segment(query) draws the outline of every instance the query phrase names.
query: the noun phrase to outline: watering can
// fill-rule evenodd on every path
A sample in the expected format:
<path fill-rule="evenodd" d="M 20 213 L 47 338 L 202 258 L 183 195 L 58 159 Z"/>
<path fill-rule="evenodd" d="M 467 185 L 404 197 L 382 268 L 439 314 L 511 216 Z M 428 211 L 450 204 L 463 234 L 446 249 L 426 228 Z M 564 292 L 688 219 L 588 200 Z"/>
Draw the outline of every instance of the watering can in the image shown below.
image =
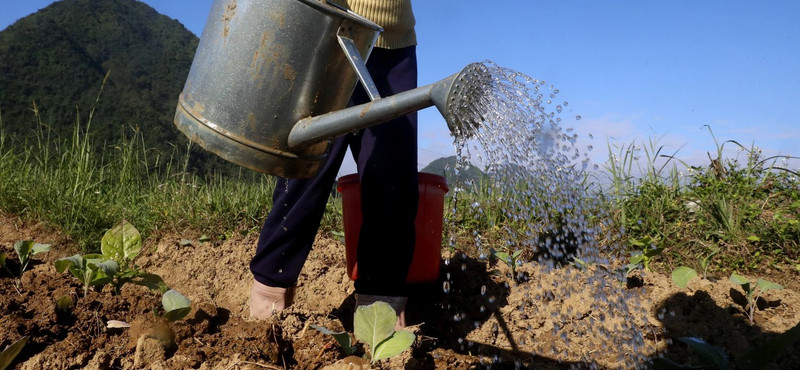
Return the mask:
<path fill-rule="evenodd" d="M 460 104 L 457 96 L 466 95 L 460 90 L 465 78 L 471 78 L 468 69 L 435 83 L 387 97 L 380 96 L 364 64 L 380 32 L 380 26 L 352 12 L 323 0 L 215 0 L 205 27 L 184 88 L 180 96 L 174 123 L 193 142 L 231 162 L 256 171 L 288 178 L 308 178 L 315 174 L 325 159 L 330 139 L 435 105 L 453 130 L 459 125 L 451 113 L 454 104 Z M 359 80 L 372 101 L 362 105 L 346 107 Z"/>

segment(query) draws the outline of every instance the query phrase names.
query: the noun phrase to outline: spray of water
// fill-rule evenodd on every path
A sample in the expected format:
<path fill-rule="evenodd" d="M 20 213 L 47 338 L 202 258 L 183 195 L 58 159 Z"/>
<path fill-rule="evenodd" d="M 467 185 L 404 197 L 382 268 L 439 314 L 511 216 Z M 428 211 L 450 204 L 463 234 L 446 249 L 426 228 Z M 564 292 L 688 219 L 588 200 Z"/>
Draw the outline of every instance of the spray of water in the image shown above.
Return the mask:
<path fill-rule="evenodd" d="M 588 155 L 591 146 L 579 147 L 578 134 L 562 125 L 561 114 L 569 102 L 558 102 L 558 90 L 541 81 L 487 61 L 468 66 L 451 99 L 447 121 L 455 135 L 455 144 L 458 160 L 454 170 L 456 177 L 470 166 L 469 161 L 477 159 L 486 168 L 488 192 L 496 199 L 502 200 L 503 238 L 498 244 L 510 252 L 519 250 L 527 261 L 519 264 L 534 265 L 550 275 L 537 285 L 524 285 L 526 299 L 518 308 L 522 314 L 548 304 L 559 305 L 549 323 L 552 328 L 551 343 L 542 343 L 541 338 L 528 338 L 527 342 L 534 355 L 547 356 L 595 367 L 639 368 L 645 366 L 646 359 L 641 350 L 645 342 L 635 323 L 644 315 L 636 297 L 626 291 L 620 282 L 625 278 L 613 270 L 598 242 L 606 233 L 598 200 L 588 189 L 587 170 L 593 167 Z M 474 233 L 474 242 L 481 259 L 488 256 L 483 235 Z M 473 184 L 457 184 L 453 188 L 453 205 Z M 583 351 L 574 350 L 570 343 L 583 342 Z M 450 236 L 451 249 L 457 250 L 456 239 Z M 515 338 L 517 342 L 526 343 L 526 338 Z M 574 268 L 576 261 L 586 262 Z M 593 350 L 586 353 L 586 344 Z M 460 320 L 464 315 L 455 314 Z"/>

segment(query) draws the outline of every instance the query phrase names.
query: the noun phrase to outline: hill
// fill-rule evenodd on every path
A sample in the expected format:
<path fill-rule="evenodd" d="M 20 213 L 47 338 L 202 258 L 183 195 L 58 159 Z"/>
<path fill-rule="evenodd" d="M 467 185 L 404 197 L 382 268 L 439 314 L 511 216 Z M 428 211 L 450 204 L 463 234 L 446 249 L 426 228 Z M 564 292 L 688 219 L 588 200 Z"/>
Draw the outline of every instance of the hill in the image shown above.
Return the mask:
<path fill-rule="evenodd" d="M 423 168 L 421 172 L 431 173 L 433 174 L 442 175 L 446 177 L 448 184 L 454 184 L 456 179 L 454 172 L 456 161 L 456 156 L 449 156 L 440 158 L 433 161 Z M 480 182 L 480 180 L 486 176 L 478 167 L 471 165 L 467 170 L 462 172 L 459 176 L 462 182 L 467 182 L 472 179 L 476 184 Z"/>
<path fill-rule="evenodd" d="M 85 124 L 107 72 L 108 78 L 93 118 L 91 131 L 99 147 L 117 142 L 123 127 L 139 128 L 144 134 L 146 146 L 169 152 L 174 144 L 183 145 L 187 140 L 177 131 L 172 122 L 178 95 L 182 91 L 199 39 L 177 21 L 160 14 L 144 3 L 132 0 L 62 0 L 54 3 L 29 16 L 19 20 L 0 33 L 0 109 L 4 131 L 24 137 L 30 135 L 37 124 L 32 110 L 35 101 L 42 122 L 64 138 L 71 133 L 77 118 Z"/>

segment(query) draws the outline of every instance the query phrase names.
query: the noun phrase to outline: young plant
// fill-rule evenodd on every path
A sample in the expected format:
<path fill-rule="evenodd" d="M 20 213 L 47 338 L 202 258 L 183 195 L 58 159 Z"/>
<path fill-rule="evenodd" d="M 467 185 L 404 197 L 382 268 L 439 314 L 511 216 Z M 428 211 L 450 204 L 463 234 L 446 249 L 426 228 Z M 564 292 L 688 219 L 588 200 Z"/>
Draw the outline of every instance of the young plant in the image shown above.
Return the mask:
<path fill-rule="evenodd" d="M 745 312 L 752 325 L 754 322 L 754 316 L 758 300 L 762 294 L 769 290 L 780 290 L 785 288 L 778 284 L 762 279 L 757 279 L 755 286 L 754 287 L 748 279 L 735 273 L 731 273 L 730 280 L 734 283 L 741 286 L 745 293 L 747 301 L 747 305 L 745 308 Z"/>
<path fill-rule="evenodd" d="M 516 281 L 517 277 L 516 272 L 516 268 L 518 264 L 518 260 L 523 250 L 517 250 L 510 254 L 506 252 L 499 252 L 493 249 L 490 249 L 490 254 L 495 258 L 505 263 L 509 268 L 511 272 L 512 279 Z"/>
<path fill-rule="evenodd" d="M 341 347 L 343 352 L 347 355 L 351 355 L 355 351 L 355 347 L 352 343 L 352 339 L 349 333 L 345 331 L 341 332 L 334 332 L 322 326 L 310 325 L 310 327 L 326 335 L 330 335 L 338 342 Z"/>
<path fill-rule="evenodd" d="M 387 303 L 378 301 L 368 306 L 360 306 L 356 309 L 354 321 L 354 328 L 356 338 L 367 345 L 370 351 L 372 364 L 378 360 L 395 356 L 411 346 L 416 338 L 414 334 L 405 330 L 394 331 L 397 318 L 395 310 Z"/>
<path fill-rule="evenodd" d="M 10 345 L 1 352 L 0 353 L 0 370 L 6 370 L 13 361 L 21 351 L 27 342 L 29 338 L 27 335 Z"/>
<path fill-rule="evenodd" d="M 169 325 L 169 323 L 181 320 L 187 316 L 191 311 L 190 300 L 175 290 L 170 289 L 162 295 L 162 300 L 163 314 L 158 314 L 154 309 L 154 315 L 160 319 L 153 327 L 153 336 L 160 341 L 166 348 L 172 348 L 176 345 L 175 338 L 175 333 Z"/>
<path fill-rule="evenodd" d="M 124 220 L 105 233 L 101 240 L 101 251 L 104 258 L 117 262 L 120 267 L 111 283 L 114 288 L 114 294 L 120 294 L 123 284 L 130 283 L 147 287 L 152 290 L 159 290 L 164 293 L 168 288 L 160 276 L 139 270 L 132 262 L 140 253 L 142 246 L 142 240 L 139 231 L 131 224 Z"/>
<path fill-rule="evenodd" d="M 692 279 L 697 276 L 697 272 L 693 269 L 686 266 L 682 266 L 675 269 L 671 274 L 673 282 L 680 288 L 685 288 L 688 282 Z"/>
<path fill-rule="evenodd" d="M 112 282 L 119 269 L 119 265 L 114 260 L 105 260 L 103 255 L 99 254 L 88 254 L 82 256 L 78 254 L 70 257 L 66 257 L 55 261 L 56 270 L 60 273 L 68 270 L 80 281 L 84 284 L 84 298 L 88 293 L 89 286 L 101 286 Z"/>
<path fill-rule="evenodd" d="M 30 262 L 33 256 L 40 253 L 47 252 L 50 250 L 50 244 L 45 244 L 35 243 L 34 241 L 27 240 L 23 241 L 19 241 L 14 244 L 14 248 L 17 254 L 20 264 L 20 269 L 18 277 L 20 278 Z"/>
<path fill-rule="evenodd" d="M 664 251 L 664 247 L 655 247 L 654 240 L 647 236 L 639 240 L 632 238 L 628 241 L 631 245 L 638 248 L 641 252 L 635 252 L 631 254 L 630 262 L 627 267 L 628 269 L 628 273 L 637 267 L 641 263 L 646 271 L 652 271 L 650 268 L 650 263 L 654 257 L 660 254 Z"/>

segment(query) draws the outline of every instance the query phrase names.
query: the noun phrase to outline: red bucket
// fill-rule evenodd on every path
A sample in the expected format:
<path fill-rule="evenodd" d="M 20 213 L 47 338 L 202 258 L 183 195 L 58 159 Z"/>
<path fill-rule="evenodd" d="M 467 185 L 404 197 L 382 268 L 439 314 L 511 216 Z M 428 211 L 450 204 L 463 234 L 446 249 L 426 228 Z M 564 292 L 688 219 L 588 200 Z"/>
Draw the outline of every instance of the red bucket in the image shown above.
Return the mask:
<path fill-rule="evenodd" d="M 449 190 L 446 180 L 443 176 L 427 173 L 418 173 L 419 191 L 419 203 L 417 215 L 415 221 L 416 234 L 415 249 L 407 279 L 407 283 L 417 283 L 430 282 L 438 280 L 441 256 L 442 229 L 444 205 L 444 196 Z M 358 270 L 356 260 L 359 235 L 363 217 L 361 211 L 360 184 L 358 174 L 352 174 L 339 178 L 337 189 L 342 195 L 343 217 L 345 236 L 347 272 L 350 278 L 354 280 L 358 279 Z"/>

